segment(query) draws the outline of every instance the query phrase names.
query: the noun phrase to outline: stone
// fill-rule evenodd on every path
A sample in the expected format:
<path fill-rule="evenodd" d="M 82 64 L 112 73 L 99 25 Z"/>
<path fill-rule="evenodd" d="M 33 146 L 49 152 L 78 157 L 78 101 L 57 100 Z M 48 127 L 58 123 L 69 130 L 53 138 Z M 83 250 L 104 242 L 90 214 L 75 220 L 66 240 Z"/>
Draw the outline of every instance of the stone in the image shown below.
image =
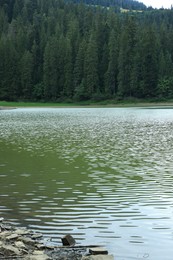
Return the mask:
<path fill-rule="evenodd" d="M 52 259 L 43 252 L 39 250 L 35 250 L 34 252 L 33 250 L 32 256 L 28 256 L 24 258 L 27 260 L 45 260 Z"/>
<path fill-rule="evenodd" d="M 6 237 L 11 235 L 11 232 L 7 231 L 4 231 L 0 233 L 0 238 L 2 239 L 6 239 Z"/>
<path fill-rule="evenodd" d="M 29 231 L 24 229 L 16 229 L 15 232 L 16 234 L 21 235 L 25 235 L 29 234 Z"/>
<path fill-rule="evenodd" d="M 11 245 L 5 245 L 5 244 L 1 246 L 0 251 L 2 253 L 6 255 L 6 256 L 13 255 L 19 255 L 22 253 L 19 251 L 20 250 Z"/>
<path fill-rule="evenodd" d="M 6 224 L 1 224 L 1 229 L 4 231 L 8 230 L 12 230 L 12 227 L 10 225 Z"/>
<path fill-rule="evenodd" d="M 24 244 L 35 245 L 35 241 L 30 238 L 24 237 L 19 237 L 19 240 L 23 242 Z"/>
<path fill-rule="evenodd" d="M 34 250 L 33 253 L 35 255 L 43 255 L 45 253 L 43 251 L 39 250 Z"/>
<path fill-rule="evenodd" d="M 71 235 L 67 235 L 65 236 L 62 238 L 61 238 L 63 246 L 74 246 L 75 244 L 75 240 Z"/>
<path fill-rule="evenodd" d="M 55 248 L 55 246 L 47 245 L 45 245 L 45 249 L 52 250 L 56 249 Z"/>
<path fill-rule="evenodd" d="M 38 239 L 44 236 L 41 234 L 34 234 L 30 237 L 33 239 Z"/>
<path fill-rule="evenodd" d="M 20 236 L 19 235 L 14 233 L 15 234 L 11 234 L 11 235 L 6 237 L 7 240 L 11 240 L 16 239 Z"/>
<path fill-rule="evenodd" d="M 36 246 L 38 249 L 42 249 L 42 250 L 46 248 L 47 247 L 43 244 L 36 244 Z"/>
<path fill-rule="evenodd" d="M 107 255 L 108 253 L 107 249 L 100 247 L 95 247 L 93 248 L 89 248 L 89 253 L 93 255 L 99 255 L 104 254 L 102 255 Z"/>
<path fill-rule="evenodd" d="M 15 244 L 16 247 L 20 249 L 26 248 L 25 244 L 21 241 L 16 241 Z"/>
<path fill-rule="evenodd" d="M 92 255 L 88 256 L 83 256 L 81 260 L 114 260 L 114 259 L 113 255 Z"/>

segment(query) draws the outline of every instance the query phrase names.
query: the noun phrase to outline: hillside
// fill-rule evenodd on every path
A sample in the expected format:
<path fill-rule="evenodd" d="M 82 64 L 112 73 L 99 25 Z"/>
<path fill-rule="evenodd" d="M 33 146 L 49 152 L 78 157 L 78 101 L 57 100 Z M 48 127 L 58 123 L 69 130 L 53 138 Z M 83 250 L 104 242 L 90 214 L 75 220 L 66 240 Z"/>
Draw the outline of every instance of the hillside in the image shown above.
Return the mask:
<path fill-rule="evenodd" d="M 116 11 L 120 11 L 121 7 L 122 9 L 135 10 L 147 10 L 147 7 L 142 3 L 137 1 L 131 0 L 84 0 L 83 3 L 90 5 L 96 6 L 113 7 L 114 7 Z M 78 3 L 82 2 L 79 0 L 73 0 L 72 2 Z"/>
<path fill-rule="evenodd" d="M 120 14 L 115 12 L 114 8 L 101 8 L 97 6 L 90 6 L 82 3 L 78 4 L 61 0 L 25 0 L 7 1 L 0 1 L 0 100 L 20 100 L 35 101 L 90 100 L 138 98 L 147 99 L 173 99 L 173 10 L 155 10 L 140 12 Z"/>

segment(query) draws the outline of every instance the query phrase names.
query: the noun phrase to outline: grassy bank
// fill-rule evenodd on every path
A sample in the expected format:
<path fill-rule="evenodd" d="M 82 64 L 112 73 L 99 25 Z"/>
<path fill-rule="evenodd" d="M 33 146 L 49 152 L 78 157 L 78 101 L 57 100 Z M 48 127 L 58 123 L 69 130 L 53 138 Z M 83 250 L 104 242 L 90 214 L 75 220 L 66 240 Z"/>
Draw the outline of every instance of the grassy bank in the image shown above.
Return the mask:
<path fill-rule="evenodd" d="M 154 101 L 150 101 L 146 100 L 146 101 L 133 100 L 129 101 L 130 100 L 124 101 L 106 100 L 104 101 L 95 102 L 93 101 L 74 102 L 62 102 L 58 103 L 48 102 L 49 103 L 43 102 L 12 102 L 0 101 L 0 107 L 4 107 L 5 108 L 10 107 L 8 108 L 30 107 L 77 107 L 140 107 L 159 106 L 173 106 L 173 100 L 165 101 L 157 101 L 159 102 Z"/>

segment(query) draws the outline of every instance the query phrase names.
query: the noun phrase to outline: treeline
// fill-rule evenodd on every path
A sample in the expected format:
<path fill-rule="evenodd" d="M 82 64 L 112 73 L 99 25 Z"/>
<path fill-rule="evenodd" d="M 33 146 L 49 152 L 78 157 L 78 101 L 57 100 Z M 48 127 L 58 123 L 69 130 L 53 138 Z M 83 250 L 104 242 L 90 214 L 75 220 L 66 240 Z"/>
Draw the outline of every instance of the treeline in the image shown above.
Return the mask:
<path fill-rule="evenodd" d="M 138 98 L 173 98 L 173 10 L 158 10 L 139 13 L 117 14 L 113 8 L 93 7 L 81 3 L 77 4 L 66 2 L 62 0 L 15 0 L 11 9 L 9 7 L 10 0 L 6 1 L 1 0 L 0 5 L 0 100 L 27 100 L 38 101 L 83 100 L 93 99 L 97 100 L 113 98 L 122 99 L 131 97 Z"/>
<path fill-rule="evenodd" d="M 116 7 L 113 9 L 117 12 L 120 12 L 121 10 L 121 8 L 131 10 L 147 10 L 147 7 L 141 2 L 140 2 L 133 0 L 83 0 L 83 3 L 90 5 L 94 5 L 95 6 L 97 5 L 107 7 Z M 73 0 L 73 2 L 78 3 L 82 2 L 80 1 L 82 0 Z M 69 1 L 71 0 L 67 0 L 65 1 Z"/>

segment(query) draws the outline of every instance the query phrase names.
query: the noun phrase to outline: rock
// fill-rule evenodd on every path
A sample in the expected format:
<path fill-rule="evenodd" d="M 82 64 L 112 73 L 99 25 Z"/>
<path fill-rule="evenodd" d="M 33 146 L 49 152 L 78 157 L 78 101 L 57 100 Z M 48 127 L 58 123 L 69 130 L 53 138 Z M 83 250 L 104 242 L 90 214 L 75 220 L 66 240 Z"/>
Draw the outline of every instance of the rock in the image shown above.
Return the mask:
<path fill-rule="evenodd" d="M 12 230 L 12 227 L 9 225 L 5 224 L 1 224 L 1 230 L 4 231 L 8 230 Z"/>
<path fill-rule="evenodd" d="M 15 234 L 11 234 L 11 235 L 6 237 L 7 240 L 11 240 L 16 239 L 20 236 L 19 235 L 14 233 Z"/>
<path fill-rule="evenodd" d="M 9 231 L 4 231 L 0 233 L 0 239 L 4 239 L 2 240 L 6 239 L 6 237 L 11 235 L 11 232 Z"/>
<path fill-rule="evenodd" d="M 52 259 L 50 258 L 45 254 L 43 255 L 34 255 L 36 256 L 33 255 L 25 257 L 25 260 L 45 260 Z"/>
<path fill-rule="evenodd" d="M 33 239 L 38 239 L 44 236 L 41 234 L 34 234 L 30 237 Z"/>
<path fill-rule="evenodd" d="M 24 259 L 28 260 L 47 260 L 52 258 L 49 257 L 43 252 L 39 250 L 35 250 L 34 252 L 33 250 L 32 256 L 29 256 Z"/>
<path fill-rule="evenodd" d="M 6 256 L 15 255 L 19 256 L 21 254 L 20 250 L 19 250 L 15 247 L 11 245 L 7 245 L 3 244 L 0 249 L 0 252 Z"/>
<path fill-rule="evenodd" d="M 35 241 L 30 238 L 26 237 L 19 237 L 19 240 L 23 242 L 24 244 L 35 245 Z"/>
<path fill-rule="evenodd" d="M 45 245 L 41 243 L 42 244 L 36 244 L 36 247 L 41 250 L 42 248 L 42 250 L 46 248 L 46 246 Z"/>
<path fill-rule="evenodd" d="M 39 250 L 34 250 L 33 253 L 35 255 L 43 255 L 45 253 L 43 251 Z"/>
<path fill-rule="evenodd" d="M 25 235 L 29 234 L 29 231 L 25 229 L 19 229 L 15 230 L 15 233 L 19 235 Z"/>
<path fill-rule="evenodd" d="M 21 241 L 16 241 L 15 244 L 16 247 L 20 249 L 25 249 L 26 248 L 25 244 Z"/>
<path fill-rule="evenodd" d="M 4 218 L 2 216 L 0 219 L 0 222 L 3 222 Z"/>
<path fill-rule="evenodd" d="M 108 253 L 107 249 L 100 247 L 96 247 L 94 248 L 89 248 L 89 253 L 93 255 L 99 255 L 104 254 L 102 255 L 107 255 Z"/>
<path fill-rule="evenodd" d="M 55 248 L 55 246 L 47 245 L 45 245 L 45 249 L 52 250 L 56 249 Z"/>
<path fill-rule="evenodd" d="M 63 246 L 74 246 L 75 244 L 75 240 L 71 235 L 67 235 L 65 236 L 62 238 L 61 238 Z"/>
<path fill-rule="evenodd" d="M 113 255 L 93 255 L 89 256 L 83 256 L 81 260 L 114 260 L 114 259 Z"/>

